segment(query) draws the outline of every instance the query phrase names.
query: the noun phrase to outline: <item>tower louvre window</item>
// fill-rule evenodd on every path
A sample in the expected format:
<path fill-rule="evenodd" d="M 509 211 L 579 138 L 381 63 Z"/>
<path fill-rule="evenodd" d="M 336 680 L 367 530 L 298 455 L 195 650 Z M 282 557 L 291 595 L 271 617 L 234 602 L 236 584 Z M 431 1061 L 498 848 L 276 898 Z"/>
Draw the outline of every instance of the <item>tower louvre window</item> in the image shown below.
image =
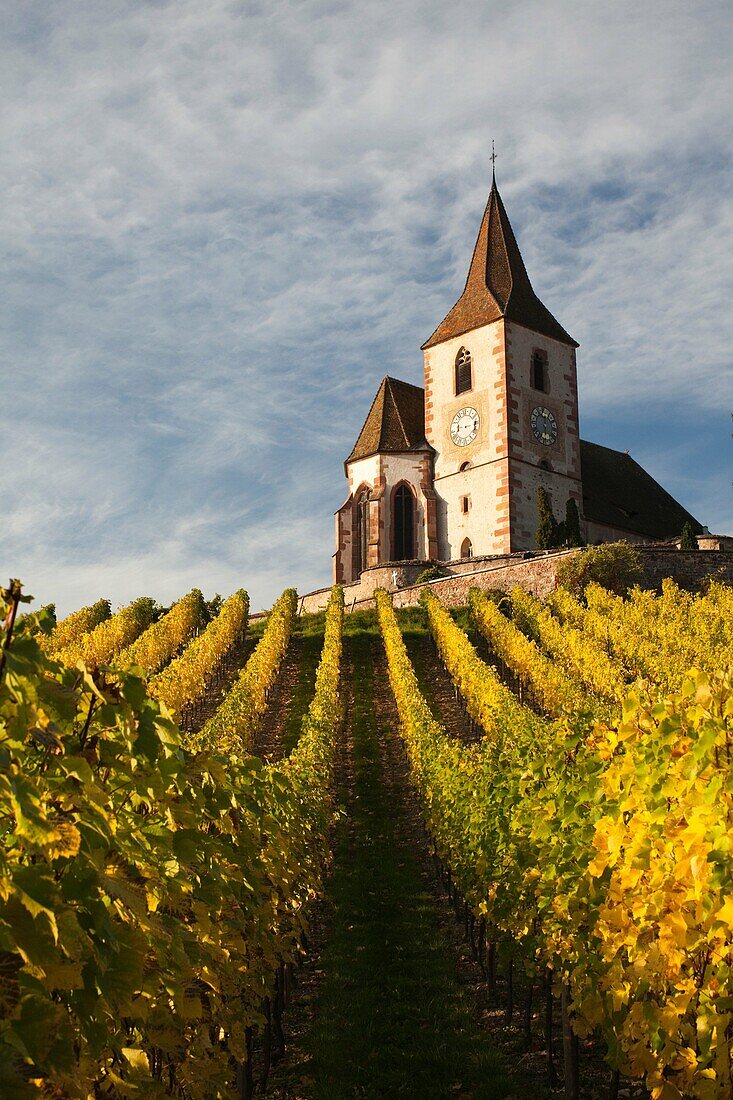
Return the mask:
<path fill-rule="evenodd" d="M 470 500 L 469 496 L 465 495 L 461 497 L 461 510 L 463 514 L 467 514 L 470 508 Z"/>
<path fill-rule="evenodd" d="M 542 392 L 548 392 L 548 368 L 547 355 L 544 351 L 536 350 L 532 353 L 530 368 L 530 384 L 533 388 Z"/>
<path fill-rule="evenodd" d="M 465 347 L 461 347 L 456 357 L 455 364 L 455 394 L 458 395 L 472 389 L 472 361 L 470 353 Z"/>

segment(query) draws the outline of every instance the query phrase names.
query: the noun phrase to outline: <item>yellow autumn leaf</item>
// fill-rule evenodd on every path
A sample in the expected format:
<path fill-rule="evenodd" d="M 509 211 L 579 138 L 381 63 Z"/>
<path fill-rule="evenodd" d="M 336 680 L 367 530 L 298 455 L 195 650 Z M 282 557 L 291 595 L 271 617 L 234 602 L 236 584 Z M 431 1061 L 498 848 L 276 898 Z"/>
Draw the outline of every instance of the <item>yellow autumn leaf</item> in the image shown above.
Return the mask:
<path fill-rule="evenodd" d="M 122 1053 L 126 1060 L 135 1069 L 149 1074 L 150 1067 L 147 1054 L 141 1050 L 136 1048 L 122 1047 Z"/>

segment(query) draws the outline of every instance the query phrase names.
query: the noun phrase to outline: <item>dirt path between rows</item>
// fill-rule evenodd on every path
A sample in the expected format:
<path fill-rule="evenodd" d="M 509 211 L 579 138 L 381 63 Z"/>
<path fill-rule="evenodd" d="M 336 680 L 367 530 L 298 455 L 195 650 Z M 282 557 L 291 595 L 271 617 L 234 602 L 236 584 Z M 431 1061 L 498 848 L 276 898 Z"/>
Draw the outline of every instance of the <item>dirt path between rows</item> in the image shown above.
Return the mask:
<path fill-rule="evenodd" d="M 252 754 L 260 757 L 268 763 L 279 760 L 283 755 L 283 733 L 300 678 L 300 668 L 304 645 L 303 636 L 292 634 L 288 647 L 281 663 L 267 707 L 256 728 L 251 749 Z"/>

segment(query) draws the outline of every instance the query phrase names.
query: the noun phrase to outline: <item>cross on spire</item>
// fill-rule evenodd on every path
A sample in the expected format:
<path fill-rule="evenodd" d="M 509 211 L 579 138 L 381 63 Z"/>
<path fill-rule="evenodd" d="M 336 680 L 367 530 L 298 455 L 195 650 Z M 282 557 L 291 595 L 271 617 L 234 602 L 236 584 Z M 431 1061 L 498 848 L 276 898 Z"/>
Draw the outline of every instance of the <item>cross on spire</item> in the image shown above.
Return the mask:
<path fill-rule="evenodd" d="M 492 150 L 490 159 L 492 163 L 492 184 L 495 184 L 495 162 L 497 158 L 497 154 L 495 152 L 495 146 L 494 139 L 492 139 Z"/>

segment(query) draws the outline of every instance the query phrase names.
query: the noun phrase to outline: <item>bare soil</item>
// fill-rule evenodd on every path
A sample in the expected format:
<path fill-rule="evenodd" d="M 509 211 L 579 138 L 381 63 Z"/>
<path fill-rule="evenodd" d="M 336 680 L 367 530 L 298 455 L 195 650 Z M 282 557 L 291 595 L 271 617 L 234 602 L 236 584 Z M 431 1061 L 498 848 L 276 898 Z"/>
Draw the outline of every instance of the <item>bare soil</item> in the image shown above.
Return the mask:
<path fill-rule="evenodd" d="M 265 762 L 270 763 L 280 760 L 284 754 L 283 745 L 283 733 L 298 684 L 304 641 L 302 635 L 292 634 L 265 711 L 256 727 L 251 750 L 252 754 L 261 757 Z"/>

